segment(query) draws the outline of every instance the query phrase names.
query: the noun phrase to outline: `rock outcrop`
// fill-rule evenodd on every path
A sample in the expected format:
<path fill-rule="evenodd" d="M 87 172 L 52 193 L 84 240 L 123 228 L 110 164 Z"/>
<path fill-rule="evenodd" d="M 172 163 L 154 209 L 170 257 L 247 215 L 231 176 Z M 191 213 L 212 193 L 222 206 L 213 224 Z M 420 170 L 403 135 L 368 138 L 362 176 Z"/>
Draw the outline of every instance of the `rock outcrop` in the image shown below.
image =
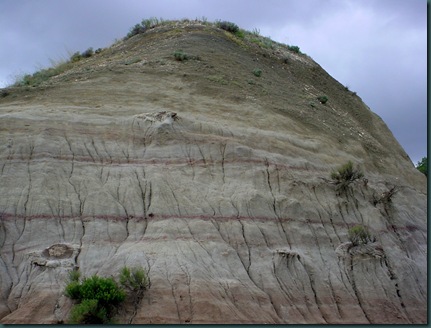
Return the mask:
<path fill-rule="evenodd" d="M 11 88 L 0 101 L 0 232 L 0 323 L 65 323 L 72 304 L 63 294 L 69 271 L 79 267 L 83 275 L 116 276 L 122 266 L 143 266 L 149 273 L 150 287 L 139 304 L 121 311 L 116 321 L 126 323 L 425 323 L 427 319 L 427 196 L 425 176 L 418 172 L 382 120 L 367 107 L 358 96 L 346 90 L 309 57 L 280 47 L 268 50 L 246 42 L 214 27 L 195 24 L 177 27 L 158 27 L 116 44 L 93 57 L 78 62 L 71 69 L 36 88 Z M 359 165 L 366 179 L 353 181 L 344 192 L 337 192 L 329 173 L 349 160 Z M 376 240 L 364 245 L 352 245 L 348 238 L 348 229 L 356 224 L 366 225 Z M 172 54 L 178 49 L 196 56 L 187 61 L 177 61 Z M 316 98 L 324 93 L 330 99 L 323 105 Z M 252 74 L 255 67 L 262 71 L 260 78 Z M 388 198 L 381 194 L 396 189 Z"/>

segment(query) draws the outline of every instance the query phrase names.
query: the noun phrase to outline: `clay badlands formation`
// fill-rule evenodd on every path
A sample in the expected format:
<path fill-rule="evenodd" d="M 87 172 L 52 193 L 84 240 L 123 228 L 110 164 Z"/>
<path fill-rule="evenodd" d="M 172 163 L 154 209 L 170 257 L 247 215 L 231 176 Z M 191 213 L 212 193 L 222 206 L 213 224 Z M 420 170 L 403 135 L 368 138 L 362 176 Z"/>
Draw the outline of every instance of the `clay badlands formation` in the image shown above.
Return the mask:
<path fill-rule="evenodd" d="M 363 103 L 360 97 L 332 78 L 307 55 L 253 34 L 237 35 L 204 22 L 176 22 L 159 25 L 70 65 L 66 70 L 34 86 L 16 86 L 2 90 L 0 101 L 0 262 L 0 323 L 66 323 L 73 302 L 64 295 L 69 271 L 79 268 L 83 276 L 117 276 L 121 267 L 143 267 L 149 274 L 150 286 L 139 303 L 126 305 L 115 318 L 118 323 L 331 323 L 427 323 L 427 202 L 426 177 L 418 171 L 382 120 Z M 350 160 L 365 175 L 338 191 L 330 173 Z M 373 237 L 367 243 L 351 244 L 348 230 L 357 225 L 365 226 Z"/>

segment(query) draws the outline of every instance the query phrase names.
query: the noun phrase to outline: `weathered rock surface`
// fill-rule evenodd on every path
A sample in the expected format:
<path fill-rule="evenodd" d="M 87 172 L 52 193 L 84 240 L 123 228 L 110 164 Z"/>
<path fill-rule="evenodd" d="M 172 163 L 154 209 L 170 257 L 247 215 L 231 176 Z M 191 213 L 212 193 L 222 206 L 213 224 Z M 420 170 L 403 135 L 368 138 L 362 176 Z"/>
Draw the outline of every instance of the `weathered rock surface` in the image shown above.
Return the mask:
<path fill-rule="evenodd" d="M 381 119 L 371 112 L 360 99 L 343 88 L 307 56 L 280 50 L 271 52 L 235 41 L 224 32 L 210 27 L 194 26 L 179 28 L 157 28 L 115 45 L 32 91 L 13 90 L 0 101 L 0 229 L 0 323 L 55 323 L 66 320 L 72 304 L 63 294 L 69 271 L 78 266 L 83 275 L 116 276 L 122 266 L 143 266 L 148 271 L 151 285 L 140 304 L 122 311 L 116 321 L 130 323 L 425 323 L 427 314 L 427 211 L 426 178 L 416 169 Z M 359 164 L 369 182 L 356 181 L 340 196 L 328 179 L 331 171 L 349 160 Z M 374 243 L 354 247 L 348 240 L 348 229 L 355 224 L 365 224 L 376 238 Z M 178 49 L 199 56 L 201 60 L 175 61 L 171 53 Z M 378 201 L 381 194 L 396 186 L 397 191 L 389 202 Z M 324 106 L 315 100 L 322 93 L 330 99 Z M 256 66 L 264 72 L 259 79 L 251 73 Z"/>

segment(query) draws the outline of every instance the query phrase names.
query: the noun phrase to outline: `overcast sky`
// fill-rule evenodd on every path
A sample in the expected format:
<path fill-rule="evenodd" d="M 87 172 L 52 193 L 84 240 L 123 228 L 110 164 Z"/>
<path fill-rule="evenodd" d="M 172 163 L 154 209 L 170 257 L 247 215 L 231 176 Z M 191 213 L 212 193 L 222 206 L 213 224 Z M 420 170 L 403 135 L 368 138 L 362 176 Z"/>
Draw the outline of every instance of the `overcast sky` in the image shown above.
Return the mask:
<path fill-rule="evenodd" d="M 17 76 L 50 66 L 53 61 L 68 59 L 71 53 L 85 50 L 91 46 L 95 49 L 109 46 L 117 39 L 123 38 L 132 26 L 146 18 L 155 17 L 166 19 L 199 18 L 206 17 L 210 22 L 218 19 L 231 21 L 248 30 L 259 29 L 261 35 L 270 37 L 275 41 L 298 46 L 343 85 L 356 92 L 369 107 L 384 120 L 415 164 L 427 154 L 427 0 L 170 0 L 0 0 L 0 88 L 13 83 Z"/>

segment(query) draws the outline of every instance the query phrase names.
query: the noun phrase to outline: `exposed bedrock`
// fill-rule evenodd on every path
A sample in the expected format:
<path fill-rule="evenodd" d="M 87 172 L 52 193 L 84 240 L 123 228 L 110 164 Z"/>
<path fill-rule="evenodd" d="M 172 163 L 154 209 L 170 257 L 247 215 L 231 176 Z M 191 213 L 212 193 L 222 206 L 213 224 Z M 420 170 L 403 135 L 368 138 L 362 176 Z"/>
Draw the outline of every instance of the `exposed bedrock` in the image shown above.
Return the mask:
<path fill-rule="evenodd" d="M 294 59 L 281 78 L 296 80 L 285 88 L 288 99 L 260 95 L 260 90 L 242 89 L 235 91 L 242 99 L 231 98 L 229 88 L 222 85 L 226 93 L 208 93 L 198 82 L 214 87 L 211 81 L 197 75 L 191 81 L 185 74 L 201 63 L 179 63 L 170 59 L 160 68 L 135 68 L 128 71 L 98 71 L 86 79 L 78 79 L 19 98 L 5 97 L 0 103 L 0 251 L 0 323 L 66 323 L 72 304 L 63 294 L 69 271 L 79 268 L 83 275 L 117 276 L 123 266 L 143 266 L 149 274 L 150 286 L 138 304 L 132 304 L 118 313 L 117 322 L 126 323 L 425 323 L 427 316 L 427 247 L 426 178 L 418 172 L 382 121 L 359 100 L 347 100 L 329 92 L 335 82 L 328 80 L 328 106 L 317 109 L 302 108 L 306 98 L 294 98 L 299 94 L 317 93 L 309 80 L 300 80 L 294 65 L 317 66 L 310 58 Z M 330 172 L 349 160 L 360 166 L 367 180 L 356 180 L 340 193 L 330 179 Z M 353 245 L 348 239 L 348 229 L 357 224 L 367 226 L 374 239 L 365 245 Z M 381 197 L 393 187 L 397 190 L 387 203 Z M 359 114 L 359 118 L 345 109 L 349 103 Z M 269 73 L 262 58 L 262 70 Z"/>

